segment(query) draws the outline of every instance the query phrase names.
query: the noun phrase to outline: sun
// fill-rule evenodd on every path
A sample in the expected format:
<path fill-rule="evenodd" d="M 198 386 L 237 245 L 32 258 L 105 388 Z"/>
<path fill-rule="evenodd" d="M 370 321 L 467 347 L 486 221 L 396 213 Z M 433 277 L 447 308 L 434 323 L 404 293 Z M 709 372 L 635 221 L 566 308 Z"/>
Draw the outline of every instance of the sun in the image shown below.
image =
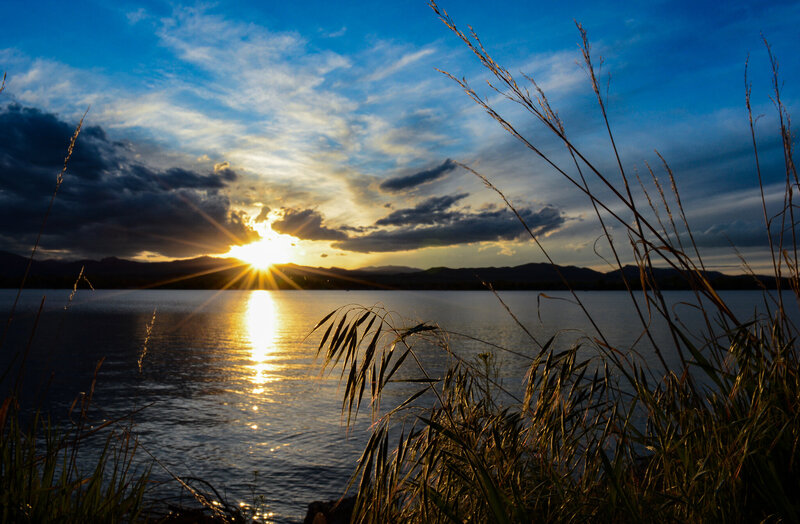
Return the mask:
<path fill-rule="evenodd" d="M 241 260 L 256 269 L 265 270 L 276 264 L 281 264 L 290 262 L 293 257 L 295 249 L 294 239 L 290 236 L 277 234 L 272 234 L 257 241 L 246 245 L 236 246 L 232 246 L 230 250 L 226 255 Z"/>

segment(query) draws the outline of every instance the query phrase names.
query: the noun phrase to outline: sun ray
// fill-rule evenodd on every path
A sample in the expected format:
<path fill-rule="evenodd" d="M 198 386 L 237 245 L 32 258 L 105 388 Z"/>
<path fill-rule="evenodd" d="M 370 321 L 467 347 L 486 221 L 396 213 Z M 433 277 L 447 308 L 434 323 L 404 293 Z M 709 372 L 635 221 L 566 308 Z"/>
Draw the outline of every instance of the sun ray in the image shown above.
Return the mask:
<path fill-rule="evenodd" d="M 329 276 L 341 280 L 349 281 L 354 283 L 361 284 L 380 289 L 393 290 L 401 289 L 400 288 L 369 280 L 362 279 L 350 276 L 337 272 L 330 271 L 323 268 L 303 267 L 300 271 L 312 274 L 324 276 Z"/>
<path fill-rule="evenodd" d="M 176 332 L 184 325 L 199 311 L 201 310 L 222 293 L 251 272 L 251 268 L 245 268 L 222 287 L 214 292 L 212 295 L 199 306 L 180 321 L 179 321 L 175 327 Z"/>
<path fill-rule="evenodd" d="M 155 288 L 199 277 L 230 270 L 246 266 L 247 264 L 242 261 L 242 263 L 235 264 L 233 263 L 226 265 L 205 270 L 199 271 L 176 277 L 161 280 L 140 286 L 138 289 L 144 289 Z"/>
<path fill-rule="evenodd" d="M 270 268 L 269 273 L 273 275 L 273 273 L 283 280 L 292 287 L 298 290 L 302 290 L 302 287 L 297 284 L 296 282 L 286 275 L 279 269 L 274 266 Z M 273 280 L 274 282 L 274 277 Z"/>
<path fill-rule="evenodd" d="M 295 255 L 295 241 L 297 240 L 290 236 L 270 232 L 259 240 L 249 244 L 232 246 L 229 252 L 223 256 L 233 257 L 243 261 L 256 269 L 265 270 L 274 265 L 290 262 Z"/>

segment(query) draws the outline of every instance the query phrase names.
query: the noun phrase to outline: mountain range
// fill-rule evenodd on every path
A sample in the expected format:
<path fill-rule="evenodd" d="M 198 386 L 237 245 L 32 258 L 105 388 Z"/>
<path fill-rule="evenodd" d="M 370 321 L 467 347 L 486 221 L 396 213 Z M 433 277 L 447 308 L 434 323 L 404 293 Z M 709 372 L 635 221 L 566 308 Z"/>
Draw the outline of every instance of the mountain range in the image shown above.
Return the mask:
<path fill-rule="evenodd" d="M 237 259 L 202 256 L 197 258 L 162 262 L 139 262 L 112 257 L 99 260 L 80 260 L 68 261 L 55 259 L 33 260 L 25 288 L 71 288 L 76 283 L 83 267 L 83 276 L 96 288 L 239 289 L 396 289 L 475 290 L 487 289 L 488 285 L 498 290 L 553 290 L 566 289 L 562 276 L 576 290 L 606 290 L 625 289 L 619 270 L 604 273 L 591 269 L 572 266 L 556 266 L 546 263 L 532 263 L 510 267 L 453 268 L 437 267 L 424 270 L 402 266 L 372 266 L 359 269 L 323 268 L 287 264 L 275 266 L 270 272 L 257 272 Z M 774 287 L 775 277 L 743 275 L 728 275 L 710 270 L 706 275 L 716 289 L 757 289 L 761 286 Z M 0 251 L 0 288 L 18 288 L 28 263 L 27 257 Z M 688 289 L 686 278 L 677 270 L 656 268 L 654 275 L 662 289 Z M 622 271 L 635 286 L 639 280 L 639 268 L 626 265 Z M 79 287 L 86 287 L 86 282 L 81 280 Z"/>
<path fill-rule="evenodd" d="M 371 266 L 359 269 L 323 268 L 286 264 L 275 266 L 271 272 L 257 272 L 237 259 L 204 257 L 164 262 L 140 262 L 112 257 L 99 260 L 80 260 L 68 261 L 55 259 L 33 260 L 25 288 L 72 288 L 83 268 L 84 279 L 78 285 L 85 288 L 87 279 L 95 288 L 118 289 L 142 288 L 171 289 L 486 289 L 489 285 L 498 290 L 522 289 L 549 290 L 566 289 L 562 276 L 574 289 L 589 290 L 625 289 L 619 270 L 604 273 L 591 269 L 572 266 L 556 266 L 544 263 L 533 263 L 510 267 L 453 268 L 437 267 L 424 270 L 402 266 Z M 774 287 L 774 277 L 743 275 L 728 275 L 710 270 L 706 275 L 716 289 L 756 289 L 761 286 Z M 0 251 L 0 288 L 18 288 L 29 260 L 25 257 Z M 662 289 L 688 289 L 686 279 L 679 271 L 672 269 L 654 269 L 654 275 Z M 639 268 L 625 265 L 623 272 L 630 281 L 637 283 L 639 279 Z"/>

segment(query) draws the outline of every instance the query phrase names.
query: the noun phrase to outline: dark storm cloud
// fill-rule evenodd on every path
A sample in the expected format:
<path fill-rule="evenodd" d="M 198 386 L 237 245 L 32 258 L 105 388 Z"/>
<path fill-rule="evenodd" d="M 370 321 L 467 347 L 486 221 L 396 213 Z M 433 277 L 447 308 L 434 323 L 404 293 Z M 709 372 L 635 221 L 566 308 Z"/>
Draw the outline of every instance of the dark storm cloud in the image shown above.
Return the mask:
<path fill-rule="evenodd" d="M 332 229 L 322 225 L 322 216 L 315 210 L 310 209 L 300 210 L 288 208 L 284 209 L 284 213 L 282 218 L 272 223 L 272 229 L 277 232 L 291 235 L 301 239 L 312 240 L 342 240 L 347 238 L 347 234 L 340 230 L 336 229 Z"/>
<path fill-rule="evenodd" d="M 451 159 L 447 159 L 441 165 L 409 175 L 394 177 L 386 180 L 379 186 L 381 190 L 388 192 L 401 192 L 412 188 L 438 179 L 443 177 L 449 172 L 456 168 L 456 164 Z"/>
<path fill-rule="evenodd" d="M 413 207 L 396 210 L 367 227 L 344 227 L 334 228 L 323 225 L 323 216 L 316 210 L 285 209 L 283 218 L 273 223 L 272 227 L 275 231 L 308 240 L 333 240 L 335 248 L 364 253 L 402 251 L 435 246 L 448 246 L 466 243 L 489 241 L 514 240 L 526 232 L 516 216 L 508 209 L 492 209 L 472 212 L 467 209 L 453 209 L 454 205 L 465 198 L 468 194 L 458 194 L 451 196 L 431 197 Z M 536 235 L 550 232 L 558 228 L 565 222 L 559 210 L 551 206 L 546 206 L 538 211 L 522 208 L 519 213 Z M 349 236 L 347 232 L 362 233 Z"/>
<path fill-rule="evenodd" d="M 234 170 L 230 169 L 230 163 L 226 161 L 214 165 L 214 173 L 219 177 L 225 180 L 230 182 L 234 181 L 238 178 L 238 174 Z"/>
<path fill-rule="evenodd" d="M 174 257 L 224 252 L 232 244 L 250 241 L 258 237 L 240 215 L 231 212 L 229 198 L 221 191 L 238 176 L 226 166 L 211 173 L 202 173 L 178 167 L 155 169 L 133 160 L 130 146 L 109 140 L 102 128 L 86 125 L 80 135 L 42 238 L 41 247 L 46 250 L 57 250 L 73 256 L 134 256 L 144 250 Z M 0 110 L 0 248 L 20 252 L 28 251 L 34 240 L 55 185 L 56 174 L 60 169 L 74 128 L 54 115 L 36 109 L 10 105 Z"/>
<path fill-rule="evenodd" d="M 465 193 L 452 196 L 431 197 L 412 208 L 401 209 L 394 211 L 385 217 L 377 221 L 375 225 L 382 226 L 422 225 L 439 223 L 452 220 L 458 217 L 458 212 L 448 210 L 456 203 L 469 195 Z"/>
<path fill-rule="evenodd" d="M 266 221 L 268 217 L 269 211 L 270 213 L 270 208 L 266 206 L 262 206 L 261 210 L 255 220 L 256 223 L 260 223 Z"/>
<path fill-rule="evenodd" d="M 236 173 L 228 169 L 212 174 L 203 175 L 181 168 L 170 168 L 159 174 L 150 173 L 163 187 L 168 188 L 220 189 L 226 186 L 226 182 L 236 180 Z"/>
<path fill-rule="evenodd" d="M 334 243 L 333 247 L 359 252 L 388 252 L 410 250 L 428 247 L 443 246 L 485 241 L 514 240 L 526 232 L 512 212 L 506 209 L 501 209 L 471 213 L 456 211 L 446 213 L 445 221 L 423 226 L 406 226 L 394 229 L 383 229 L 361 236 Z M 548 206 L 538 211 L 524 209 L 519 212 L 534 234 L 542 234 L 555 230 L 563 224 L 564 219 L 558 209 Z"/>

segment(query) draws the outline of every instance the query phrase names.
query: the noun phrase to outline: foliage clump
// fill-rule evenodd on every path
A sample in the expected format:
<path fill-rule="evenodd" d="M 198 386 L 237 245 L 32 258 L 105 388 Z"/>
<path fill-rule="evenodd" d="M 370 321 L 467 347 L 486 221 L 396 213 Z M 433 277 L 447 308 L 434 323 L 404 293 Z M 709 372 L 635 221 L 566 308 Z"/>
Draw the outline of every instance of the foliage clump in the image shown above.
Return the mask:
<path fill-rule="evenodd" d="M 47 522 L 131 522 L 143 520 L 145 509 L 144 495 L 149 481 L 149 468 L 143 469 L 134 462 L 137 447 L 136 440 L 126 428 L 118 429 L 119 420 L 110 420 L 96 426 L 89 424 L 88 412 L 94 387 L 94 380 L 89 394 L 79 397 L 72 409 L 79 405 L 79 414 L 71 428 L 65 429 L 36 413 L 27 416 L 18 405 L 18 395 L 13 394 L 6 397 L 0 409 L 0 522 L 30 523 Z M 94 451 L 92 459 L 88 461 L 85 453 Z"/>
<path fill-rule="evenodd" d="M 565 146 L 567 164 L 546 153 L 463 79 L 448 74 L 495 120 L 590 200 L 612 265 L 617 269 L 636 312 L 630 324 L 652 350 L 657 367 L 647 363 L 636 348 L 611 345 L 575 293 L 571 296 L 596 331 L 565 348 L 553 338 L 541 342 L 520 323 L 532 343 L 523 396 L 507 390 L 496 378 L 490 353 L 471 359 L 461 356 L 446 330 L 425 324 L 406 328 L 382 308 L 340 308 L 321 321 L 315 330 L 324 331 L 319 347 L 327 369 L 341 364 L 346 386 L 342 408 L 351 420 L 368 394 L 374 421 L 372 435 L 352 479 L 359 488 L 354 522 L 434 522 L 731 521 L 800 521 L 800 365 L 793 308 L 800 304 L 800 279 L 793 198 L 800 185 L 793 159 L 793 139 L 780 91 L 775 58 L 766 45 L 773 68 L 773 100 L 778 111 L 785 163 L 785 195 L 781 209 L 767 209 L 747 81 L 746 96 L 765 223 L 774 276 L 774 289 L 763 289 L 762 315 L 740 320 L 705 277 L 706 267 L 689 225 L 671 168 L 659 154 L 668 187 L 648 165 L 650 181 L 630 180 L 619 157 L 585 30 L 579 24 L 584 64 L 601 113 L 616 171 L 605 173 L 568 138 L 565 125 L 531 76 L 520 83 L 490 56 L 472 29 L 463 33 L 445 11 L 430 2 L 440 19 L 467 45 L 493 77 L 490 89 L 517 104 Z M 661 266 L 677 270 L 694 296 L 692 314 L 701 319 L 702 329 L 689 331 L 669 306 L 653 275 Z M 419 386 L 404 402 L 388 411 L 379 408 L 383 392 L 402 383 Z M 430 373 L 418 348 L 438 347 L 451 363 L 444 373 Z M 515 206 L 485 176 L 462 164 L 495 191 L 513 212 Z M 622 228 L 630 241 L 624 246 L 610 235 L 611 227 Z M 517 215 L 545 256 L 551 258 L 521 216 Z M 626 259 L 636 262 L 638 276 L 623 270 Z M 667 326 L 668 339 L 656 335 L 656 326 Z M 513 351 L 488 341 L 492 351 Z M 667 363 L 676 354 L 677 366 Z"/>

